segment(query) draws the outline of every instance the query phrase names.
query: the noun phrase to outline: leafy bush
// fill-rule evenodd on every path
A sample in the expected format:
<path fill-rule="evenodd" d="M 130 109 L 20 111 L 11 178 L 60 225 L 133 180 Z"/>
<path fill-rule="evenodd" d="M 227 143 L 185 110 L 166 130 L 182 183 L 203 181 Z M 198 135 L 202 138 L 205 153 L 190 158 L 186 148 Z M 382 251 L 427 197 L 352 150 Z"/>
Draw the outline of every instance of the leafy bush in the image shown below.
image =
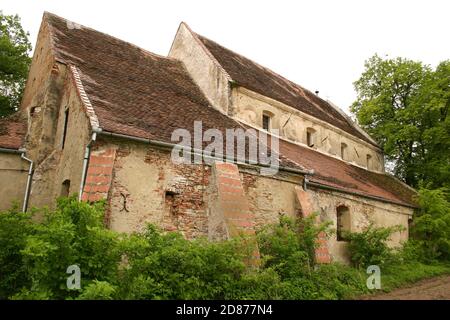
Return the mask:
<path fill-rule="evenodd" d="M 0 299 L 4 299 L 13 293 L 17 292 L 23 287 L 27 287 L 31 284 L 31 280 L 29 276 L 25 265 L 23 264 L 21 251 L 26 247 L 28 235 L 34 234 L 35 229 L 35 225 L 31 220 L 31 215 L 19 212 L 18 206 L 14 206 L 11 210 L 4 212 L 0 214 L 0 273 L 1 277 L 0 282 Z"/>
<path fill-rule="evenodd" d="M 251 239 L 243 238 L 220 242 L 210 242 L 205 239 L 187 240 L 179 233 L 165 233 L 151 224 L 143 232 L 129 235 L 120 235 L 104 227 L 102 222 L 103 210 L 102 204 L 91 205 L 78 202 L 75 197 L 59 200 L 56 210 L 35 210 L 34 214 L 43 217 L 39 223 L 33 222 L 31 214 L 20 213 L 17 208 L 0 214 L 0 288 L 1 298 L 20 299 L 201 299 L 339 299 L 351 297 L 367 292 L 365 271 L 335 263 L 327 265 L 316 265 L 314 261 L 317 234 L 328 231 L 327 223 L 316 225 L 316 216 L 302 219 L 281 218 L 279 223 L 266 227 L 257 234 L 261 257 L 261 265 L 257 268 L 253 265 L 246 264 L 253 252 L 254 244 Z M 450 271 L 448 266 L 427 266 L 415 261 L 412 254 L 405 249 L 402 254 L 405 258 L 402 263 L 384 268 L 389 288 L 429 275 L 434 275 Z M 385 244 L 388 234 L 387 230 L 371 229 L 353 236 L 359 265 L 384 262 L 388 250 Z M 66 272 L 69 265 L 79 265 L 81 272 L 81 290 L 68 290 L 66 283 L 69 276 Z M 411 270 L 404 266 L 414 266 Z"/>
<path fill-rule="evenodd" d="M 311 273 L 311 269 L 315 263 L 315 250 L 318 244 L 317 239 L 320 232 L 329 233 L 328 227 L 331 223 L 324 223 L 316 224 L 317 215 L 313 214 L 306 218 L 295 219 L 284 216 L 280 217 L 279 224 L 273 225 L 268 225 L 258 232 L 258 243 L 265 267 L 272 268 L 279 273 L 282 278 L 291 278 Z"/>
<path fill-rule="evenodd" d="M 117 288 L 109 283 L 105 281 L 99 281 L 95 280 L 87 286 L 80 295 L 77 299 L 80 300 L 112 300 L 116 292 Z"/>
<path fill-rule="evenodd" d="M 241 242 L 237 240 L 222 242 L 210 242 L 205 239 L 198 239 L 190 241 L 184 239 L 180 233 L 162 233 L 156 226 L 150 225 L 143 234 L 133 234 L 122 243 L 123 253 L 126 257 L 127 261 L 120 280 L 123 285 L 120 294 L 123 298 L 132 299 L 216 299 L 225 298 L 227 292 L 246 272 L 244 261 L 246 251 Z"/>
<path fill-rule="evenodd" d="M 46 209 L 34 210 L 33 214 L 43 217 L 41 223 L 34 223 L 31 219 L 32 214 L 23 214 L 13 210 L 0 214 L 0 242 L 1 248 L 0 259 L 6 261 L 1 263 L 2 273 L 7 275 L 6 279 L 1 279 L 2 299 L 11 296 L 27 298 L 42 297 L 53 299 L 62 299 L 68 297 L 76 297 L 79 292 L 68 289 L 66 284 L 67 276 L 67 268 L 72 265 L 78 265 L 81 270 L 82 285 L 96 279 L 101 280 L 113 279 L 116 275 L 121 256 L 118 247 L 118 234 L 103 227 L 103 205 L 100 203 L 93 205 L 78 202 L 75 197 L 58 199 L 56 210 L 52 211 Z"/>
<path fill-rule="evenodd" d="M 371 265 L 375 265 L 382 266 L 394 258 L 394 253 L 387 243 L 393 233 L 403 230 L 403 228 L 399 226 L 387 227 L 388 228 L 376 227 L 372 223 L 362 231 L 353 233 L 346 233 L 346 238 L 349 242 L 348 248 L 350 253 L 352 263 L 358 268 L 365 268 Z"/>

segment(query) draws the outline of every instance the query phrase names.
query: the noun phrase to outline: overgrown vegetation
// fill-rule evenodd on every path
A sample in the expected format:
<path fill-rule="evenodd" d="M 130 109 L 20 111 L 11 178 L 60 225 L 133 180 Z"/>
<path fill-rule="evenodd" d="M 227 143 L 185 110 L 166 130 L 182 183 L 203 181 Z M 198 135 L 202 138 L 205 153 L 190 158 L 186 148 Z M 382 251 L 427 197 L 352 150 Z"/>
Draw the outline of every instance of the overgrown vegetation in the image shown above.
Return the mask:
<path fill-rule="evenodd" d="M 414 246 L 420 245 L 423 250 L 428 249 L 423 242 L 412 242 L 399 251 L 393 251 L 384 246 L 393 230 L 371 228 L 358 235 L 350 235 L 350 245 L 353 261 L 358 268 L 338 264 L 318 265 L 314 264 L 314 250 L 318 233 L 329 232 L 327 224 L 316 225 L 314 216 L 301 220 L 293 220 L 282 216 L 278 224 L 268 226 L 258 233 L 257 238 L 261 256 L 261 265 L 257 268 L 244 264 L 250 251 L 245 244 L 250 242 L 239 239 L 222 242 L 210 242 L 205 239 L 185 240 L 179 233 L 164 233 L 150 224 L 143 233 L 127 235 L 116 233 L 103 227 L 103 209 L 101 203 L 92 205 L 80 203 L 75 198 L 59 199 L 57 209 L 53 211 L 42 209 L 28 214 L 20 213 L 17 208 L 0 214 L 0 298 L 19 299 L 341 299 L 369 293 L 366 284 L 367 275 L 365 269 L 368 264 L 382 264 L 382 289 L 388 289 L 429 276 L 450 272 L 450 266 L 436 259 L 444 259 L 444 254 L 434 255 L 431 263 L 428 257 L 418 257 Z M 79 265 L 81 272 L 81 290 L 68 290 L 67 285 L 67 268 L 72 265 Z M 32 216 L 41 217 L 39 222 L 32 221 Z M 432 238 L 440 239 L 438 234 Z"/>

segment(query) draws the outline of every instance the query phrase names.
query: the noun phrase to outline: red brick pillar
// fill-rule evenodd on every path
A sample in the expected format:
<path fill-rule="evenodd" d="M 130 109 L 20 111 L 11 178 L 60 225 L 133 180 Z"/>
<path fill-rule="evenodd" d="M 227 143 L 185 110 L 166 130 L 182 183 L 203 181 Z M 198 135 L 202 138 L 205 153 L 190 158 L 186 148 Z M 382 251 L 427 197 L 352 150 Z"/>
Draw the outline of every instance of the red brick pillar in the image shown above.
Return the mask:
<path fill-rule="evenodd" d="M 248 235 L 255 242 L 255 218 L 254 213 L 250 212 L 248 201 L 245 195 L 237 165 L 230 163 L 219 163 L 215 162 L 212 168 L 213 179 L 210 182 L 214 184 L 212 189 L 214 194 L 210 207 L 213 212 L 209 219 L 217 219 L 216 224 L 221 224 L 225 230 L 221 230 L 225 233 L 225 238 L 235 237 L 239 235 Z M 255 249 L 253 253 L 254 263 L 259 263 L 259 250 L 256 244 Z"/>
<path fill-rule="evenodd" d="M 328 249 L 328 244 L 326 234 L 323 232 L 319 232 L 317 240 L 318 246 L 315 252 L 315 259 L 317 263 L 331 263 L 331 256 Z M 309 194 L 300 187 L 296 186 L 295 189 L 298 201 L 301 207 L 302 217 L 307 217 L 313 213 L 313 205 Z M 319 223 L 319 219 L 317 216 L 317 223 Z"/>
<path fill-rule="evenodd" d="M 86 180 L 83 191 L 82 200 L 92 202 L 107 199 L 108 193 L 111 185 L 112 179 L 113 167 L 115 158 L 116 150 L 112 148 L 108 148 L 110 149 L 94 150 L 90 154 L 88 170 L 86 176 Z"/>

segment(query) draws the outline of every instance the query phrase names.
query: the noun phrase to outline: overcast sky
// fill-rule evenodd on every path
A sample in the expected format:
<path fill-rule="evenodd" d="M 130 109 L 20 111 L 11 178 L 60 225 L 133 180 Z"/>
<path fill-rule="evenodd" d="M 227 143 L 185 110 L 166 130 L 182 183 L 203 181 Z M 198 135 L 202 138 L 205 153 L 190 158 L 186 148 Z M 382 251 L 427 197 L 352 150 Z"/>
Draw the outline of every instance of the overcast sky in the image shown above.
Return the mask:
<path fill-rule="evenodd" d="M 433 66 L 443 60 L 450 59 L 450 0 L 405 1 L 401 0 L 353 1 L 348 0 L 330 1 L 281 1 L 207 0 L 116 1 L 77 0 L 73 1 L 51 0 L 0 0 L 0 8 L 6 14 L 20 14 L 25 29 L 30 32 L 31 40 L 34 47 L 43 12 L 48 11 L 82 24 L 125 40 L 160 55 L 167 55 L 180 21 L 186 21 L 194 31 L 265 66 L 312 91 L 319 90 L 321 97 L 331 100 L 346 111 L 356 96 L 352 84 L 362 73 L 365 60 L 376 53 L 393 57 L 399 56 L 422 61 Z"/>

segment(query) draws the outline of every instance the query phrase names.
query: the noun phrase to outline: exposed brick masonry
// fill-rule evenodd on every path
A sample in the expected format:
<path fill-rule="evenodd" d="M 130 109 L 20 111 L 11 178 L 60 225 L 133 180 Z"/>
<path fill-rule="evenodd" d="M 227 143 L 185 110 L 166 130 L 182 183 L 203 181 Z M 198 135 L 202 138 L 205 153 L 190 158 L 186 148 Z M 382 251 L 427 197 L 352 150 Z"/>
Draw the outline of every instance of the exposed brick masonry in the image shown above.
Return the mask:
<path fill-rule="evenodd" d="M 315 258 L 317 263 L 331 263 L 331 257 L 328 249 L 326 233 L 322 232 L 318 235 L 317 241 L 318 245 L 315 252 Z M 295 188 L 298 201 L 301 207 L 302 217 L 307 217 L 313 213 L 313 207 L 311 199 L 308 193 L 300 187 L 296 186 Z"/>
<path fill-rule="evenodd" d="M 114 162 L 116 153 L 116 149 L 110 148 L 111 149 L 97 150 L 92 151 L 89 160 L 89 165 L 82 197 L 82 200 L 92 202 L 107 198 L 110 187 L 111 186 Z"/>

